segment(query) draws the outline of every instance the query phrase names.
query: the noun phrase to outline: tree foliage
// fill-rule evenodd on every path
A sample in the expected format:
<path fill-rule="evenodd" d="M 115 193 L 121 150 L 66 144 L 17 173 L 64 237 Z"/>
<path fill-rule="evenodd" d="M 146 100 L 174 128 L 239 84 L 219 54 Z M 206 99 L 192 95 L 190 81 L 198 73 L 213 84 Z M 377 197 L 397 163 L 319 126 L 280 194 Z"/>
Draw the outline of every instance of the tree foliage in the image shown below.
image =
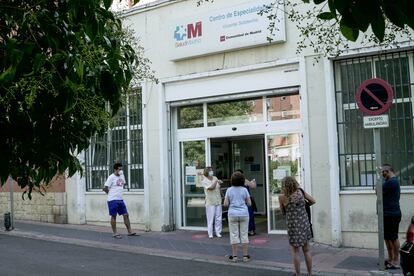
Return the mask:
<path fill-rule="evenodd" d="M 328 21 L 332 20 L 339 25 L 342 35 L 351 41 L 356 41 L 360 32 L 367 32 L 369 25 L 376 38 L 381 42 L 383 41 L 387 22 L 403 29 L 407 26 L 414 30 L 414 5 L 412 0 L 329 0 L 313 0 L 313 3 L 321 6 L 321 8 L 317 18 Z M 306 3 L 310 3 L 310 0 L 302 0 Z M 324 9 L 327 4 L 328 10 Z"/>
<path fill-rule="evenodd" d="M 50 0 L 27 1 L 1 0 L 0 5 L 0 143 L 2 147 L 2 155 L 0 159 L 0 183 L 4 183 L 9 175 L 15 179 L 20 187 L 28 189 L 29 197 L 32 190 L 50 182 L 56 174 L 62 174 L 67 170 L 70 176 L 83 169 L 75 155 L 88 147 L 90 137 L 98 132 L 102 133 L 106 130 L 110 117 L 116 113 L 122 103 L 121 98 L 128 90 L 133 79 L 141 76 L 152 77 L 148 67 L 148 61 L 142 55 L 142 48 L 137 46 L 131 34 L 123 29 L 120 19 L 109 9 L 113 0 Z M 108 113 L 108 102 L 112 112 Z"/>
<path fill-rule="evenodd" d="M 343 20 L 342 15 L 338 13 L 333 18 L 333 13 L 329 10 L 334 6 L 327 7 L 327 3 L 324 4 L 320 1 L 314 1 L 318 4 L 308 4 L 308 1 L 289 1 L 277 0 L 263 12 L 269 19 L 270 23 L 268 28 L 271 33 L 278 31 L 271 22 L 278 21 L 277 12 L 282 9 L 286 13 L 288 20 L 295 24 L 296 28 L 299 30 L 300 36 L 297 46 L 297 53 L 301 53 L 305 48 L 311 48 L 317 54 L 321 54 L 327 56 L 338 56 L 345 50 L 350 48 L 350 44 L 359 38 L 358 42 L 363 46 L 380 46 L 384 48 L 394 47 L 397 41 L 407 41 L 412 39 L 412 30 L 407 24 L 402 28 L 392 23 L 389 19 L 385 18 L 383 28 L 374 32 L 367 28 L 359 31 L 354 28 L 349 27 L 348 20 Z M 377 31 L 382 32 L 382 36 L 377 37 Z M 363 37 L 359 36 L 360 31 L 363 32 Z M 353 14 L 357 13 L 355 7 Z M 353 2 L 347 0 L 343 2 Z M 334 2 L 338 4 L 339 0 Z"/>
<path fill-rule="evenodd" d="M 414 5 L 412 0 L 387 0 L 381 1 L 373 0 L 299 0 L 293 1 L 275 0 L 260 13 L 269 19 L 269 42 L 273 33 L 278 31 L 275 22 L 280 20 L 279 13 L 284 12 L 288 20 L 294 24 L 299 31 L 300 37 L 297 46 L 297 53 L 301 53 L 305 48 L 312 48 L 316 54 L 322 54 L 326 56 L 337 56 L 350 47 L 350 43 L 358 40 L 364 46 L 380 45 L 384 47 L 394 47 L 396 40 L 405 41 L 412 40 L 414 25 Z M 213 2 L 218 0 L 196 0 L 197 5 L 207 2 Z"/>

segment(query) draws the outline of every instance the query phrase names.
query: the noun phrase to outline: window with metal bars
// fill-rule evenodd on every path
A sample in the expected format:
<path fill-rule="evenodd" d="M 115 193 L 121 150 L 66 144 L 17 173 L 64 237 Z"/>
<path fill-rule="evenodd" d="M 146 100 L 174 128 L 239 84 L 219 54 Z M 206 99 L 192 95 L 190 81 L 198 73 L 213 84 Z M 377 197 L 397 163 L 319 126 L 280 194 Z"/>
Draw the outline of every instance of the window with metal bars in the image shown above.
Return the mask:
<path fill-rule="evenodd" d="M 413 95 L 414 85 L 414 65 L 413 58 L 414 50 L 410 50 L 341 60 L 335 61 L 335 92 L 336 100 L 339 161 L 340 167 L 340 183 L 341 189 L 355 189 L 367 187 L 375 188 L 376 172 L 372 129 L 363 129 L 363 115 L 356 105 L 355 94 L 358 87 L 365 79 L 378 78 L 385 80 L 393 87 L 394 95 L 393 105 L 387 113 L 389 117 L 389 127 L 380 129 L 381 140 L 382 162 L 391 164 L 399 178 L 401 186 L 414 185 L 414 99 Z"/>
<path fill-rule="evenodd" d="M 103 136 L 96 136 L 92 138 L 90 146 L 85 152 L 85 157 L 86 185 L 88 191 L 101 190 L 107 178 L 113 171 L 113 164 L 116 162 L 122 162 L 124 174 L 126 181 L 126 189 L 131 190 L 144 189 L 143 174 L 143 153 L 142 124 L 141 91 L 136 89 L 136 92 L 127 95 L 126 104 L 120 108 L 111 125 Z"/>

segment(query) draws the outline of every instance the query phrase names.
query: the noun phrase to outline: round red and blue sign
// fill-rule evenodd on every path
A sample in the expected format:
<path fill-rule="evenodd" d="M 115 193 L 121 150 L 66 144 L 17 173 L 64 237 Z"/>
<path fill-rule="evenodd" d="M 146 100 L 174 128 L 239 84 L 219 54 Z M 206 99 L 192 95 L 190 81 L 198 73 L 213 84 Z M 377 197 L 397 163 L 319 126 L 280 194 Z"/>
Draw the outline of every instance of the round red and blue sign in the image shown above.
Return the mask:
<path fill-rule="evenodd" d="M 392 104 L 393 100 L 393 90 L 390 84 L 384 80 L 377 78 L 369 79 L 361 83 L 356 92 L 356 102 L 361 111 L 365 114 L 371 116 L 380 115 L 388 111 Z"/>

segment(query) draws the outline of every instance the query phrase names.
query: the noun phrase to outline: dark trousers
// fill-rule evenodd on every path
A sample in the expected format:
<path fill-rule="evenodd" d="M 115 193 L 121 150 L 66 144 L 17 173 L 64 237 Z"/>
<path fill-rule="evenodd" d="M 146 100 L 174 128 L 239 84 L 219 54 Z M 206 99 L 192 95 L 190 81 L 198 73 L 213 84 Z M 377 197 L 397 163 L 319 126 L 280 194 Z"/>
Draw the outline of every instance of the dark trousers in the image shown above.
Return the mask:
<path fill-rule="evenodd" d="M 255 221 L 254 216 L 254 211 L 252 206 L 248 206 L 249 218 L 249 222 L 248 229 L 249 233 L 251 231 L 255 231 L 256 229 Z"/>

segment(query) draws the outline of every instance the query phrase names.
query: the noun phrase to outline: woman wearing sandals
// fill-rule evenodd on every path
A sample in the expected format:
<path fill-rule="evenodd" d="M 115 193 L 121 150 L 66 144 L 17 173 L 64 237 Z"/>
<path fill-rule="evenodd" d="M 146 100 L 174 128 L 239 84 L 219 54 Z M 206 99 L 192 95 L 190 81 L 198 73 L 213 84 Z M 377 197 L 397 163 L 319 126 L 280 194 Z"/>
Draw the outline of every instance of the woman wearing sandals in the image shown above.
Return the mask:
<path fill-rule="evenodd" d="M 235 171 L 231 177 L 231 187 L 226 192 L 223 206 L 228 207 L 228 216 L 230 236 L 230 241 L 232 248 L 232 255 L 228 257 L 230 262 L 237 262 L 238 258 L 238 244 L 242 244 L 243 258 L 243 262 L 247 262 L 251 259 L 248 253 L 248 231 L 249 215 L 247 206 L 251 206 L 250 196 L 247 190 L 244 186 L 245 182 L 245 178 L 242 173 Z"/>
<path fill-rule="evenodd" d="M 312 259 L 310 251 L 309 241 L 312 237 L 308 218 L 305 207 L 305 198 L 311 205 L 315 204 L 315 199 L 305 192 L 303 194 L 301 191 L 298 183 L 294 177 L 285 177 L 282 181 L 282 192 L 284 193 L 279 196 L 279 203 L 283 214 L 286 215 L 286 219 L 289 242 L 291 246 L 294 267 L 296 275 L 300 275 L 300 267 L 299 248 L 301 247 L 305 257 L 308 275 L 312 275 Z"/>

